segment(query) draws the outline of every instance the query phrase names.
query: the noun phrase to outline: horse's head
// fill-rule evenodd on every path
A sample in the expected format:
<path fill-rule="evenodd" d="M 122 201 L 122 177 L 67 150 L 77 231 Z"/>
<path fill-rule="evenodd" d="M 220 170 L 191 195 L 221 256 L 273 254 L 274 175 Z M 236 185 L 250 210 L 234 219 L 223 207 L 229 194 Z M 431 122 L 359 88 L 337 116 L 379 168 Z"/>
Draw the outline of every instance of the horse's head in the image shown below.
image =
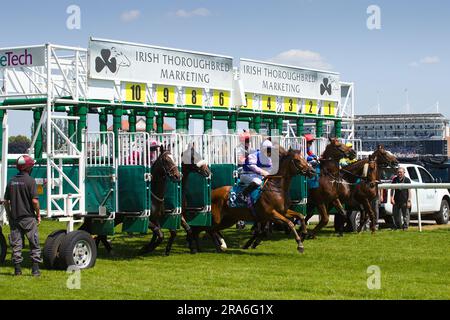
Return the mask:
<path fill-rule="evenodd" d="M 369 160 L 367 164 L 366 163 L 367 168 L 368 169 L 364 168 L 364 171 L 367 171 L 364 174 L 367 179 L 372 182 L 377 181 L 378 177 L 378 157 L 375 155 L 371 155 L 368 160 Z"/>
<path fill-rule="evenodd" d="M 182 153 L 182 167 L 188 171 L 189 172 L 194 172 L 199 174 L 204 177 L 210 177 L 211 175 L 211 171 L 206 160 L 202 159 L 202 157 L 195 151 L 194 146 L 193 144 L 192 146 Z"/>
<path fill-rule="evenodd" d="M 158 175 L 159 174 L 169 177 L 172 181 L 177 182 L 181 181 L 182 176 L 178 169 L 178 167 L 172 155 L 168 150 L 164 150 L 164 146 L 160 146 L 160 154 L 155 162 L 152 167 L 152 176 L 154 172 Z"/>
<path fill-rule="evenodd" d="M 291 176 L 298 175 L 302 175 L 307 177 L 312 178 L 316 173 L 314 169 L 301 154 L 301 151 L 297 150 L 289 149 L 289 151 L 285 151 L 284 149 L 280 148 L 280 158 L 281 156 L 280 166 L 284 166 L 284 161 L 288 161 L 287 165 Z"/>
<path fill-rule="evenodd" d="M 338 162 L 342 159 L 344 158 L 348 158 L 352 160 L 356 158 L 357 155 L 355 150 L 351 147 L 347 146 L 338 139 L 336 138 L 331 138 L 329 139 L 330 143 L 326 148 L 322 156 L 325 159 L 331 159 Z"/>
<path fill-rule="evenodd" d="M 377 162 L 378 166 L 383 167 L 390 167 L 397 168 L 399 164 L 399 162 L 395 156 L 391 153 L 386 150 L 385 149 L 383 145 L 378 145 L 377 149 L 373 154 L 372 156 L 374 156 L 377 158 Z"/>

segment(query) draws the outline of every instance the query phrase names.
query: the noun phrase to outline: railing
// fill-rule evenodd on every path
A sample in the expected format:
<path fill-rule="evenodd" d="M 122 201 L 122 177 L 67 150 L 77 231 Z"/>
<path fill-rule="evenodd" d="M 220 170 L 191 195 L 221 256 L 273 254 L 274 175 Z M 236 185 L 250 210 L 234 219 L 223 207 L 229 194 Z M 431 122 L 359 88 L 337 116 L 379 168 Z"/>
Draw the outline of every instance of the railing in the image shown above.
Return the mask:
<path fill-rule="evenodd" d="M 411 190 L 409 189 L 416 190 L 439 189 L 450 189 L 450 184 L 436 184 L 438 183 L 422 184 L 413 183 L 411 184 L 379 184 L 378 188 L 380 189 L 389 190 Z M 420 205 L 419 200 L 419 192 L 415 192 L 417 210 L 419 227 L 419 231 L 422 232 L 422 221 Z"/>

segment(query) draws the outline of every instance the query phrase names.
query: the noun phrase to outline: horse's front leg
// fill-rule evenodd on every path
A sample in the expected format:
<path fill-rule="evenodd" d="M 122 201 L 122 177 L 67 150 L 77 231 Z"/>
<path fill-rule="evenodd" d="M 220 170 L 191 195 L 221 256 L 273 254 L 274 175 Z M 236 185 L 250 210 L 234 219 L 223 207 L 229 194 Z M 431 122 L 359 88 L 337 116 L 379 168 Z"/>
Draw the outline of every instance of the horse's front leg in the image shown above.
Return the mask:
<path fill-rule="evenodd" d="M 187 240 L 191 255 L 197 253 L 197 250 L 194 245 L 194 241 L 193 234 L 192 230 L 190 226 L 185 219 L 183 215 L 181 217 L 181 224 L 184 229 L 186 232 L 186 240 Z"/>
<path fill-rule="evenodd" d="M 370 203 L 368 199 L 366 197 L 362 203 L 364 210 L 364 215 L 362 211 L 361 214 L 361 222 L 359 227 L 358 228 L 358 232 L 361 232 L 363 227 L 365 226 L 369 217 L 370 217 L 370 224 L 371 232 L 375 234 L 376 228 L 376 216 Z"/>
<path fill-rule="evenodd" d="M 302 241 L 295 228 L 295 227 L 294 223 L 278 212 L 274 209 L 273 209 L 271 213 L 272 213 L 272 218 L 281 222 L 287 225 L 295 235 L 295 240 L 297 244 L 297 249 L 299 253 L 303 253 L 304 251 L 304 247 Z"/>
<path fill-rule="evenodd" d="M 306 220 L 303 214 L 301 214 L 289 209 L 286 214 L 286 215 L 288 218 L 292 218 L 300 220 L 300 225 L 301 223 L 299 230 L 301 234 L 300 236 L 303 242 L 307 235 L 307 225 Z"/>
<path fill-rule="evenodd" d="M 246 243 L 242 248 L 243 249 L 247 250 L 253 243 L 257 238 L 260 232 L 261 228 L 261 224 L 259 223 L 255 223 L 252 234 L 252 236 Z"/>
<path fill-rule="evenodd" d="M 153 234 L 151 241 L 147 244 L 142 247 L 140 251 L 141 254 L 153 252 L 156 248 L 158 246 L 161 244 L 164 238 L 164 235 L 158 223 L 156 222 L 154 223 L 150 221 L 149 226 L 150 229 L 152 230 Z"/>
<path fill-rule="evenodd" d="M 172 248 L 173 243 L 177 235 L 177 231 L 175 230 L 169 230 L 170 234 L 170 237 L 166 246 L 165 253 L 166 256 L 170 255 L 170 252 Z"/>
<path fill-rule="evenodd" d="M 317 206 L 320 216 L 321 217 L 319 222 L 317 226 L 313 229 L 313 231 L 309 233 L 308 238 L 315 238 L 316 234 L 323 228 L 327 225 L 329 221 L 329 217 L 326 205 L 325 204 L 321 204 Z"/>

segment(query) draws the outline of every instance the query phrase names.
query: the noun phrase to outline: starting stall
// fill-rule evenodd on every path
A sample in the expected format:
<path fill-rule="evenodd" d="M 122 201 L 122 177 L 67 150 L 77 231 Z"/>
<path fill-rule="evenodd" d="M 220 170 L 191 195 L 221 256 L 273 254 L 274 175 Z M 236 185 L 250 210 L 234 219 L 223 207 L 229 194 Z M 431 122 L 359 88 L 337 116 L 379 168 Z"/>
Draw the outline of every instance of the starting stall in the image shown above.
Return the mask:
<path fill-rule="evenodd" d="M 202 226 L 211 224 L 211 190 L 236 184 L 240 154 L 259 148 L 263 140 L 262 127 L 267 126 L 266 136 L 280 136 L 278 143 L 284 147 L 298 149 L 305 153 L 305 121 L 315 121 L 316 153 L 320 155 L 327 143 L 324 131 L 325 123 L 334 123 L 335 137 L 349 129 L 352 118 L 348 116 L 353 107 L 353 84 L 341 84 L 339 74 L 335 73 L 242 59 L 239 68 L 233 67 L 233 57 L 102 39 L 90 38 L 88 49 L 49 44 L 12 48 L 0 48 L 0 57 L 7 54 L 25 57 L 16 64 L 0 66 L 1 177 L 0 182 L 0 198 L 4 193 L 6 183 L 15 172 L 15 156 L 8 154 L 8 114 L 12 112 L 30 112 L 34 115 L 32 145 L 28 152 L 37 161 L 33 174 L 37 181 L 43 217 L 68 223 L 66 230 L 57 230 L 48 237 L 44 250 L 44 257 L 50 267 L 64 267 L 75 265 L 82 269 L 95 265 L 96 247 L 91 235 L 110 236 L 116 232 L 118 223 L 122 224 L 122 233 L 146 233 L 152 216 L 152 164 L 162 150 L 153 148 L 156 142 L 171 154 L 180 173 L 187 164 L 193 171 L 179 182 L 168 181 L 164 197 L 165 215 L 160 223 L 164 229 L 179 229 L 183 208 L 189 224 Z M 300 211 L 307 198 L 305 179 L 299 176 L 292 185 L 291 196 L 294 210 Z M 237 122 L 247 122 L 251 136 L 248 141 L 240 141 Z M 203 132 L 190 133 L 189 123 L 191 119 L 203 120 Z M 227 132 L 219 134 L 212 129 L 215 120 L 227 121 Z M 90 131 L 87 125 L 88 115 L 98 117 L 99 131 Z M 176 132 L 166 132 L 164 124 L 167 117 L 175 118 Z M 205 176 L 194 170 L 198 164 L 207 163 L 211 174 Z M 295 127 L 295 136 L 286 137 L 285 124 Z M 0 226 L 8 223 L 2 206 L 0 206 Z M 141 119 L 145 120 L 145 129 L 138 132 L 136 123 Z M 0 258 L 4 258 L 6 247 L 1 239 Z M 124 117 L 129 121 L 126 129 L 121 126 Z"/>

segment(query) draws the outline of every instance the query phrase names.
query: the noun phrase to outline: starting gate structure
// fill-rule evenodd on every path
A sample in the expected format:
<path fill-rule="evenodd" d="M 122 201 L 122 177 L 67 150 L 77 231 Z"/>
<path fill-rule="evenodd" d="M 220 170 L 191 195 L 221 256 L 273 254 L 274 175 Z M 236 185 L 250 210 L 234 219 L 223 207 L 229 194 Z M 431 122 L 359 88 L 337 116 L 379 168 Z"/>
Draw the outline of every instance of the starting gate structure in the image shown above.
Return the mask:
<path fill-rule="evenodd" d="M 189 176 L 185 192 L 187 221 L 193 225 L 207 225 L 211 223 L 211 189 L 236 183 L 240 149 L 257 150 L 262 142 L 261 124 L 268 123 L 270 137 L 273 129 L 283 133 L 283 125 L 287 122 L 295 123 L 297 138 L 280 138 L 279 145 L 305 151 L 304 132 L 304 119 L 316 121 L 316 154 L 321 154 L 327 142 L 322 138 L 324 122 L 335 122 L 335 135 L 340 137 L 343 124 L 353 119 L 341 117 L 346 108 L 352 109 L 353 85 L 346 83 L 343 93 L 338 74 L 297 68 L 294 72 L 314 73 L 316 78 L 330 85 L 324 92 L 332 92 L 326 99 L 320 96 L 320 81 L 316 81 L 317 93 L 310 88 L 311 96 L 289 98 L 278 92 L 269 93 L 252 90 L 248 76 L 233 67 L 232 57 L 91 38 L 88 49 L 50 44 L 26 47 L 0 48 L 0 56 L 19 57 L 8 61 L 6 66 L 0 66 L 0 116 L 1 130 L 0 141 L 1 159 L 0 198 L 4 193 L 7 181 L 15 174 L 14 160 L 8 153 L 8 112 L 33 112 L 33 140 L 28 153 L 34 157 L 36 164 L 32 174 L 37 183 L 43 217 L 67 222 L 67 229 L 55 232 L 46 241 L 46 251 L 55 255 L 60 250 L 71 253 L 61 265 L 75 264 L 82 268 L 90 267 L 95 263 L 96 251 L 92 237 L 84 231 L 75 229 L 77 223 L 88 224 L 91 234 L 103 236 L 113 235 L 118 221 L 122 223 L 122 232 L 146 234 L 151 213 L 152 162 L 160 151 L 151 149 L 152 142 L 157 141 L 170 152 L 180 170 L 184 161 L 191 161 L 192 149 L 195 156 L 208 162 L 212 175 L 206 178 L 194 173 Z M 147 70 L 151 64 L 142 65 L 132 59 L 137 54 L 129 54 L 136 49 L 157 55 L 170 54 L 175 65 L 182 58 L 193 63 L 190 71 L 199 78 L 206 77 L 194 67 L 203 64 L 210 83 L 178 81 L 168 68 Z M 161 224 L 166 229 L 179 229 L 183 205 L 182 182 L 168 181 L 164 199 L 166 214 Z M 204 123 L 204 134 L 164 133 L 164 117 L 176 118 L 176 130 L 189 130 L 189 119 L 201 119 Z M 299 177 L 295 182 L 291 194 L 295 209 L 304 204 L 306 197 L 305 178 Z M 236 132 L 238 122 L 247 122 L 252 134 L 248 146 L 242 145 Z M 227 121 L 229 134 L 221 135 L 210 134 L 214 120 Z M 88 131 L 87 116 L 97 115 L 100 127 L 97 132 Z M 145 119 L 145 132 L 136 132 L 137 116 Z M 122 132 L 122 117 L 128 117 L 129 132 Z M 8 222 L 3 209 L 0 213 L 0 226 Z M 241 64 L 255 64 L 258 69 L 262 63 L 241 59 Z M 84 257 L 78 249 L 80 244 L 89 246 Z M 112 120 L 112 131 L 108 131 L 108 118 Z M 290 68 L 271 64 L 270 68 Z M 156 79 L 157 75 L 166 75 L 164 80 Z"/>

